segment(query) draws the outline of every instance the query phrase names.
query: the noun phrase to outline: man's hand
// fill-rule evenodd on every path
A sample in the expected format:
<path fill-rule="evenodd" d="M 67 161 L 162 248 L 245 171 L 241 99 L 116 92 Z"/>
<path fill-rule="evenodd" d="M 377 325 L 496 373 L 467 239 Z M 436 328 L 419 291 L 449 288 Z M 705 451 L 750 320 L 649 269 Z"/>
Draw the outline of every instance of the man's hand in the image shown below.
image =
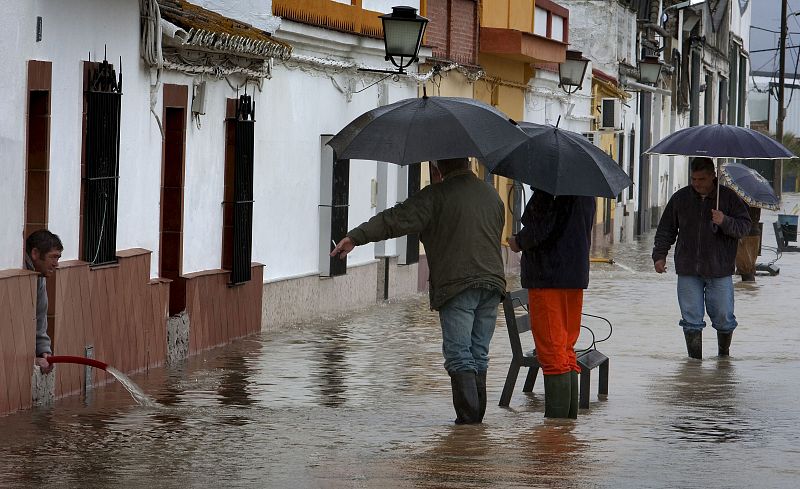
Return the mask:
<path fill-rule="evenodd" d="M 521 250 L 518 245 L 516 241 L 516 237 L 511 235 L 508 239 L 508 243 L 511 250 L 516 253 L 519 253 Z"/>
<path fill-rule="evenodd" d="M 710 212 L 712 212 L 712 222 L 718 225 L 719 226 L 721 226 L 725 218 L 725 214 L 718 210 L 714 209 Z"/>
<path fill-rule="evenodd" d="M 659 273 L 665 273 L 666 271 L 666 261 L 665 259 L 661 259 L 654 262 L 654 267 L 656 272 Z"/>
<path fill-rule="evenodd" d="M 39 366 L 42 373 L 45 374 L 49 374 L 53 369 L 53 364 L 51 364 L 46 360 L 51 354 L 45 353 L 40 357 L 35 357 L 35 364 Z"/>
<path fill-rule="evenodd" d="M 337 244 L 330 254 L 331 257 L 337 257 L 343 260 L 351 250 L 352 251 L 356 246 L 352 239 L 348 237 L 345 237 Z"/>

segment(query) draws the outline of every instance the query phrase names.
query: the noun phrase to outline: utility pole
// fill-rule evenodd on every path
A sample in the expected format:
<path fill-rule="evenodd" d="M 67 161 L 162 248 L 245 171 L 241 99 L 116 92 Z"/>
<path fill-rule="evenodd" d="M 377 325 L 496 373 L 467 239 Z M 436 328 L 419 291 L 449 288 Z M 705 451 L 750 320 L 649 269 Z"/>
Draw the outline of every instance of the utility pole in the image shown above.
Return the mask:
<path fill-rule="evenodd" d="M 782 0 L 781 13 L 781 26 L 780 39 L 779 62 L 778 112 L 776 123 L 776 138 L 778 142 L 782 142 L 784 131 L 785 107 L 784 108 L 785 85 L 785 53 L 787 34 L 788 29 L 787 20 L 788 0 Z M 783 160 L 775 160 L 773 187 L 776 194 L 779 198 L 781 197 L 782 183 L 782 172 Z"/>

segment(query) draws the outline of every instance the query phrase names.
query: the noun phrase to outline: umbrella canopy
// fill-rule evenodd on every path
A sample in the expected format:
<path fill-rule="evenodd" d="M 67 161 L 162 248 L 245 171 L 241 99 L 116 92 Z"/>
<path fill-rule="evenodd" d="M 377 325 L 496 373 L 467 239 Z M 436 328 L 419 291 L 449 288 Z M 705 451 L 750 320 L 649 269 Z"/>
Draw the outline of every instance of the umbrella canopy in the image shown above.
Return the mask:
<path fill-rule="evenodd" d="M 749 206 L 773 210 L 778 210 L 780 201 L 773 190 L 769 182 L 755 170 L 740 163 L 731 162 L 724 165 L 720 172 L 720 183 L 734 190 Z"/>
<path fill-rule="evenodd" d="M 463 157 L 476 157 L 482 160 L 490 153 L 503 154 L 503 148 L 524 141 L 525 136 L 514 121 L 495 108 L 477 100 L 455 97 L 425 97 L 408 99 L 371 110 L 361 115 L 346 126 L 328 142 L 340 159 L 365 159 L 382 161 L 405 165 L 426 161 Z"/>
<path fill-rule="evenodd" d="M 632 183 L 630 178 L 609 155 L 580 134 L 552 126 L 523 122 L 519 125 L 527 136 L 526 140 L 514 146 L 511 152 L 506 155 L 489 155 L 489 166 L 494 174 L 520 181 L 554 195 L 569 195 L 592 196 L 613 198 Z"/>
<path fill-rule="evenodd" d="M 768 136 L 748 128 L 738 126 L 722 124 L 712 124 L 689 127 L 678 131 L 666 137 L 646 151 L 651 154 L 692 156 L 697 157 L 750 159 L 775 159 L 796 158 L 794 154 L 781 144 Z"/>

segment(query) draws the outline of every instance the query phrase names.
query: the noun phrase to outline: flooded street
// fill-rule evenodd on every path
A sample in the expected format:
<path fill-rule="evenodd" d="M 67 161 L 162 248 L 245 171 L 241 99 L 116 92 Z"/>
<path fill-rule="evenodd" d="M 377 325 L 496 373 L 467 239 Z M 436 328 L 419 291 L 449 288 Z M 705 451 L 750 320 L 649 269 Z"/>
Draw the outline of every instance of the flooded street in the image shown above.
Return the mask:
<path fill-rule="evenodd" d="M 545 420 L 542 380 L 538 380 L 531 395 L 523 393 L 520 377 L 509 408 L 497 407 L 511 353 L 501 313 L 494 339 L 488 381 L 489 404 L 483 426 L 454 426 L 449 380 L 443 368 L 437 315 L 427 309 L 427 296 L 377 306 L 342 318 L 255 337 L 194 357 L 178 368 L 157 369 L 130 377 L 160 406 L 140 407 L 118 383 L 92 391 L 88 400 L 77 397 L 0 418 L 0 487 L 139 487 L 410 488 L 521 487 L 578 488 L 747 487 L 792 488 L 800 486 L 800 382 L 794 374 L 800 369 L 800 335 L 797 314 L 800 291 L 800 254 L 785 254 L 778 262 L 779 276 L 758 276 L 756 283 L 743 283 L 735 276 L 738 325 L 728 359 L 717 358 L 714 330 L 705 329 L 703 362 L 687 359 L 675 293 L 676 281 L 671 262 L 668 274 L 655 274 L 650 257 L 652 232 L 635 242 L 618 244 L 607 252 L 618 264 L 593 264 L 584 312 L 605 317 L 614 325 L 611 339 L 596 346 L 610 358 L 609 398 L 597 399 L 597 374 L 593 371 L 590 410 L 581 410 L 578 420 Z M 775 246 L 772 229 L 775 213 L 764 211 L 764 246 Z M 586 322 L 600 339 L 609 332 L 602 322 Z M 765 248 L 759 262 L 769 262 L 775 255 Z M 584 334 L 578 346 L 588 347 L 591 336 Z"/>

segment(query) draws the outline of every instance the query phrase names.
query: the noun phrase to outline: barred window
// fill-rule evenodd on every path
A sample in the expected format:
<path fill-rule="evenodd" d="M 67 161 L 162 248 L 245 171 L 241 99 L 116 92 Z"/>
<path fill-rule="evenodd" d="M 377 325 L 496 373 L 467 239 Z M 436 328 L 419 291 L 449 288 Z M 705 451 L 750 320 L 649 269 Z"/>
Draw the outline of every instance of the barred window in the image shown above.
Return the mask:
<path fill-rule="evenodd" d="M 116 262 L 116 249 L 119 161 L 120 116 L 122 89 L 122 72 L 117 76 L 113 65 L 106 60 L 101 63 L 88 63 L 87 85 L 84 96 L 85 110 L 85 143 L 83 172 L 83 259 L 93 265 L 102 265 Z"/>
<path fill-rule="evenodd" d="M 254 138 L 255 108 L 251 96 L 244 94 L 235 103 L 235 115 L 226 122 L 226 158 L 223 244 L 223 268 L 231 270 L 230 285 L 242 284 L 249 281 L 251 277 L 253 210 Z"/>
<path fill-rule="evenodd" d="M 335 244 L 345 237 L 348 227 L 349 195 L 349 177 L 350 159 L 337 159 L 335 153 L 327 143 L 333 136 L 323 134 L 320 141 L 321 147 L 320 199 L 319 210 L 320 224 L 319 267 L 321 276 L 330 277 L 345 275 L 347 270 L 347 258 L 343 259 L 329 256 Z"/>

